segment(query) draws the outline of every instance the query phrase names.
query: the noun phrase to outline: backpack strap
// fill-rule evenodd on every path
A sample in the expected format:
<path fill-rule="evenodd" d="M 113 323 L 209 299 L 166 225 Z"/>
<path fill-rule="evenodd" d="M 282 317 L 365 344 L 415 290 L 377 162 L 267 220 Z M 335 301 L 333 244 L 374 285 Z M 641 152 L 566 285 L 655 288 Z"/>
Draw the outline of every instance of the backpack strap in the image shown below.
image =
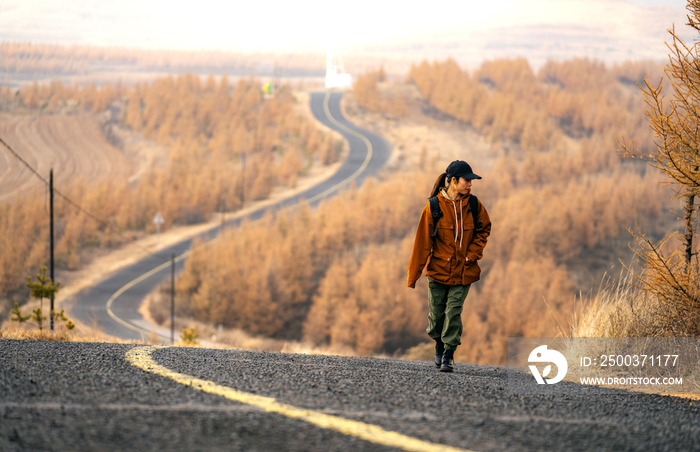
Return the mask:
<path fill-rule="evenodd" d="M 436 237 L 438 230 L 438 223 L 443 214 L 439 206 L 438 197 L 434 196 L 429 199 L 431 212 L 434 226 L 434 230 L 430 237 Z"/>
<path fill-rule="evenodd" d="M 475 232 L 477 228 L 478 203 L 478 200 L 476 196 L 472 194 L 469 201 L 469 205 L 473 220 L 474 228 Z"/>
<path fill-rule="evenodd" d="M 443 214 L 439 206 L 438 197 L 434 196 L 429 199 L 431 212 L 433 220 L 434 226 L 434 230 L 430 237 L 434 237 L 437 235 L 438 227 L 438 223 Z M 476 231 L 477 227 L 478 205 L 478 198 L 472 194 L 469 201 L 469 207 L 473 218 L 474 230 Z"/>

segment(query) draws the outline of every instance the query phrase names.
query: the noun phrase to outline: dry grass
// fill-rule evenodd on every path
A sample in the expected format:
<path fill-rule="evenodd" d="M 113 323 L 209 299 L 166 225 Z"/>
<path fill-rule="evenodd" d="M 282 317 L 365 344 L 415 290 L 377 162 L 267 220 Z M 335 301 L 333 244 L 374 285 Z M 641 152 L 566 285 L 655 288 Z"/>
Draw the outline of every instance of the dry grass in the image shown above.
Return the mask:
<path fill-rule="evenodd" d="M 427 343 L 422 343 L 408 349 L 399 359 L 425 361 L 432 361 L 434 357 L 435 349 L 435 342 L 425 342 Z"/>
<path fill-rule="evenodd" d="M 633 278 L 629 273 L 623 273 L 616 282 L 610 278 L 604 279 L 593 299 L 585 303 L 585 307 L 582 312 L 575 314 L 571 327 L 571 337 L 633 337 L 646 336 L 645 332 L 640 330 L 640 326 L 644 324 L 651 311 L 656 309 L 654 302 L 648 294 L 640 291 L 630 284 Z"/>
<path fill-rule="evenodd" d="M 580 312 L 575 314 L 571 327 L 571 337 L 695 337 L 694 330 L 681 330 L 674 328 L 676 315 L 674 306 L 670 306 L 667 300 L 662 300 L 654 293 L 639 289 L 634 275 L 629 272 L 621 273 L 619 280 L 615 281 L 609 278 L 603 282 L 593 299 L 584 303 L 584 309 Z"/>
<path fill-rule="evenodd" d="M 84 342 L 103 342 L 114 343 L 137 344 L 142 344 L 145 342 L 137 341 L 127 341 L 101 335 L 94 335 L 88 334 L 78 331 L 71 331 L 64 328 L 60 327 L 53 333 L 48 329 L 38 330 L 40 329 L 28 329 L 15 326 L 3 326 L 0 330 L 0 339 L 31 340 L 44 340 L 61 341 Z"/>
<path fill-rule="evenodd" d="M 571 337 L 567 338 L 565 355 L 576 356 L 627 355 L 632 354 L 654 356 L 667 354 L 672 351 L 678 355 L 678 368 L 669 368 L 668 371 L 676 371 L 691 388 L 691 393 L 700 392 L 700 367 L 698 363 L 697 339 L 686 334 L 681 337 L 675 337 L 668 328 L 670 312 L 668 308 L 655 294 L 639 289 L 632 284 L 636 279 L 630 272 L 623 274 L 616 282 L 609 279 L 602 285 L 593 299 L 588 302 L 581 313 L 577 313 L 571 326 Z M 597 369 L 597 377 L 617 376 L 616 372 L 623 372 L 625 376 L 649 376 L 642 373 L 650 371 L 648 367 L 630 367 L 619 368 L 611 367 Z M 650 389 L 646 388 L 644 392 L 662 392 L 668 388 L 659 387 Z M 598 338 L 598 340 L 577 341 L 576 338 Z M 578 377 L 572 373 L 566 379 Z"/>

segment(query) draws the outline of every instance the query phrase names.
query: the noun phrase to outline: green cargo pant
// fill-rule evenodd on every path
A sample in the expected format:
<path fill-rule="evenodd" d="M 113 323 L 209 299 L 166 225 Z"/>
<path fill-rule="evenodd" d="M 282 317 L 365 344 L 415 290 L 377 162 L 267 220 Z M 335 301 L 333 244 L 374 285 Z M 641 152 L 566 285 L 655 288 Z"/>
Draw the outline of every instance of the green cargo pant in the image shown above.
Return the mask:
<path fill-rule="evenodd" d="M 452 286 L 439 283 L 428 278 L 429 294 L 429 308 L 427 333 L 434 340 L 441 339 L 447 349 L 454 350 L 461 344 L 462 324 L 461 315 L 464 303 L 471 285 L 456 285 Z"/>

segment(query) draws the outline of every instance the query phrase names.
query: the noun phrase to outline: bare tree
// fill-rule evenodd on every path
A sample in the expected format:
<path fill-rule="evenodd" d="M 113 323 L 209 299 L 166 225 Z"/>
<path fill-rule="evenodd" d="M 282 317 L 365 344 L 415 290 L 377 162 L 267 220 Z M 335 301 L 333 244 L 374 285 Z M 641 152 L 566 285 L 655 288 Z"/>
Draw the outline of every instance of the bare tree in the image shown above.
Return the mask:
<path fill-rule="evenodd" d="M 660 252 L 671 236 L 655 245 L 643 234 L 638 226 L 636 231 L 631 231 L 639 245 L 636 254 L 645 267 L 642 275 L 635 275 L 638 287 L 655 295 L 664 307 L 663 314 L 668 333 L 676 335 L 695 334 L 698 330 L 698 314 L 700 310 L 700 288 L 697 281 L 698 265 L 693 263 L 696 231 L 693 224 L 697 209 L 695 199 L 700 193 L 700 58 L 696 44 L 688 45 L 677 35 L 674 27 L 669 30 L 673 42 L 667 45 L 670 50 L 669 61 L 665 69 L 671 94 L 666 104 L 661 80 L 654 86 L 647 76 L 641 89 L 649 107 L 646 111 L 650 126 L 657 138 L 655 150 L 645 153 L 635 148 L 633 143 L 620 139 L 623 155 L 640 159 L 665 173 L 676 190 L 676 198 L 684 201 L 683 219 L 685 232 L 682 237 L 684 252 L 679 251 L 666 257 Z M 688 0 L 688 24 L 700 33 L 700 0 Z"/>
<path fill-rule="evenodd" d="M 684 200 L 685 256 L 686 267 L 690 267 L 692 258 L 694 236 L 693 217 L 696 210 L 695 199 L 700 193 L 700 62 L 697 45 L 688 45 L 679 38 L 674 29 L 669 30 L 674 42 L 667 45 L 671 51 L 665 71 L 672 91 L 672 96 L 667 105 L 664 104 L 663 87 L 660 80 L 655 87 L 647 77 L 642 88 L 648 106 L 647 115 L 651 127 L 658 139 L 655 152 L 643 153 L 635 149 L 632 142 L 620 141 L 625 155 L 645 160 L 652 166 L 663 171 L 677 187 L 677 197 Z M 690 0 L 688 6 L 688 25 L 700 31 L 700 0 Z"/>

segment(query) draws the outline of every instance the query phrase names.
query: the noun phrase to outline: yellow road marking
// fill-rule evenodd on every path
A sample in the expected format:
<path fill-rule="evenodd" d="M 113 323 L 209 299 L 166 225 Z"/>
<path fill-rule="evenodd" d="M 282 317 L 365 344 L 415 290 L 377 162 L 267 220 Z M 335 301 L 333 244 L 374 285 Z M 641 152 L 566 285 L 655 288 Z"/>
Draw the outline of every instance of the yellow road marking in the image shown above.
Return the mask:
<path fill-rule="evenodd" d="M 386 430 L 378 426 L 342 418 L 277 402 L 274 398 L 247 393 L 188 375 L 173 371 L 156 363 L 151 354 L 157 349 L 166 347 L 143 346 L 134 348 L 125 354 L 127 360 L 133 365 L 147 372 L 162 376 L 183 384 L 208 393 L 219 395 L 231 400 L 255 406 L 267 412 L 280 414 L 293 419 L 301 420 L 322 428 L 332 430 L 373 443 L 415 452 L 471 452 L 466 450 L 444 445 L 427 442 L 395 432 Z"/>
<path fill-rule="evenodd" d="M 367 155 L 361 166 L 351 176 L 323 192 L 305 201 L 309 203 L 321 198 L 337 190 L 355 180 L 367 167 L 373 156 L 373 146 L 367 137 L 347 127 L 334 118 L 330 112 L 329 103 L 331 92 L 327 90 L 323 104 L 325 113 L 329 120 L 338 127 L 355 136 L 360 138 L 363 141 L 367 148 Z"/>
<path fill-rule="evenodd" d="M 150 331 L 137 327 L 116 316 L 111 308 L 115 300 L 123 293 L 130 288 L 154 274 L 171 265 L 171 261 L 170 260 L 166 262 L 133 280 L 122 287 L 110 297 L 106 304 L 106 308 L 108 315 L 120 324 L 136 332 L 141 333 L 150 334 Z M 184 259 L 189 255 L 190 251 L 187 251 L 176 258 L 175 261 L 178 262 Z"/>
<path fill-rule="evenodd" d="M 373 148 L 368 138 L 361 134 L 345 126 L 335 119 L 330 112 L 329 103 L 331 92 L 327 91 L 323 104 L 325 113 L 329 120 L 337 126 L 351 134 L 360 138 L 366 144 L 368 151 L 365 159 L 359 169 L 346 179 L 315 196 L 306 200 L 309 203 L 321 198 L 337 190 L 355 180 L 367 167 L 373 155 Z M 149 335 L 153 332 L 136 326 L 118 317 L 111 309 L 114 302 L 124 292 L 145 279 L 171 265 L 170 260 L 131 281 L 114 293 L 106 303 L 106 309 L 109 316 L 118 323 L 127 328 L 138 333 Z M 176 263 L 188 256 L 191 251 L 187 251 L 176 258 Z M 233 220 L 243 215 L 241 213 L 234 215 Z M 205 245 L 217 239 L 215 238 L 205 242 Z M 282 211 L 296 206 L 289 206 L 280 210 Z M 166 339 L 168 338 L 158 335 Z"/>

